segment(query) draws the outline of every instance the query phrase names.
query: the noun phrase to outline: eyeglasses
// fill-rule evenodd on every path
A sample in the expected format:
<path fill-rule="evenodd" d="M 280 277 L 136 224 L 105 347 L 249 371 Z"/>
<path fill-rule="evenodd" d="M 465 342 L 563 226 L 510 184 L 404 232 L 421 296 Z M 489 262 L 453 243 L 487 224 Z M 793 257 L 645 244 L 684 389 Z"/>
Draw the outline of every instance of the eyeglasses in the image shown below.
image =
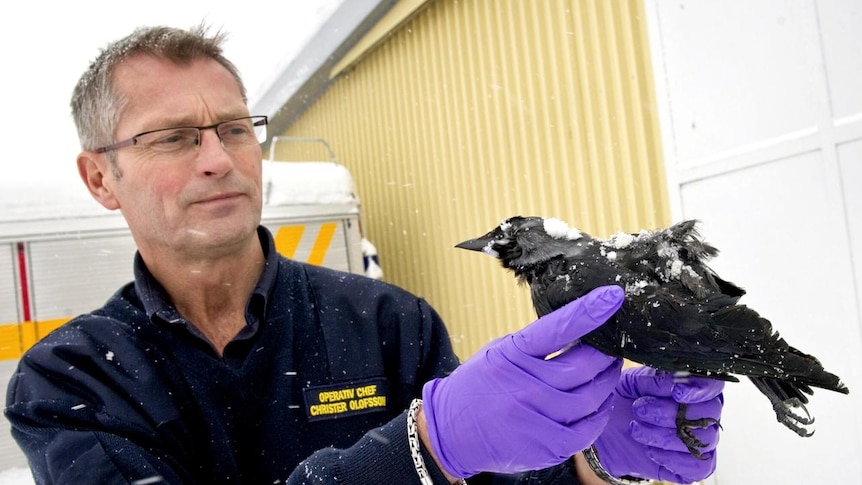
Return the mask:
<path fill-rule="evenodd" d="M 266 139 L 267 134 L 266 129 L 268 122 L 267 116 L 250 116 L 230 120 L 207 126 L 166 128 L 140 133 L 126 140 L 96 149 L 95 153 L 103 153 L 131 146 L 138 146 L 155 152 L 182 155 L 199 146 L 201 141 L 201 130 L 214 129 L 223 148 L 227 150 L 263 143 Z"/>

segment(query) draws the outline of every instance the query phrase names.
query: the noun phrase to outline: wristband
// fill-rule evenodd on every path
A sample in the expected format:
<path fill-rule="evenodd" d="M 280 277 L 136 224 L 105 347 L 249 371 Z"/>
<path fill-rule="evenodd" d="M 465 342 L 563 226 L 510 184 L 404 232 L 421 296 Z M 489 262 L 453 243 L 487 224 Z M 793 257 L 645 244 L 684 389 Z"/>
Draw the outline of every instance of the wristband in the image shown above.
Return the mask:
<path fill-rule="evenodd" d="M 416 419 L 419 409 L 422 404 L 422 399 L 414 399 L 411 403 L 407 415 L 407 429 L 408 441 L 413 462 L 420 481 L 422 485 L 433 485 L 433 484 L 421 453 L 421 444 L 417 429 Z M 461 479 L 456 482 L 457 485 L 467 485 L 465 479 Z"/>
<path fill-rule="evenodd" d="M 618 478 L 612 475 L 601 465 L 595 445 L 593 445 L 583 451 L 583 456 L 590 467 L 596 474 L 601 479 L 612 485 L 640 485 L 654 482 L 652 480 L 642 479 Z"/>

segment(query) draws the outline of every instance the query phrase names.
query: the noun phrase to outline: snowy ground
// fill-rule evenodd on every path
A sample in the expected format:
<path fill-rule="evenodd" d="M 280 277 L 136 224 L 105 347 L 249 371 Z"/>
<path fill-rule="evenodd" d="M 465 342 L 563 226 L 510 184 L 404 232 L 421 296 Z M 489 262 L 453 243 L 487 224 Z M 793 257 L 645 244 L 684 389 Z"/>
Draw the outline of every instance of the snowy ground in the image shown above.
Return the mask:
<path fill-rule="evenodd" d="M 31 473 L 30 473 L 29 469 L 21 468 L 11 468 L 11 469 L 0 471 L 0 485 L 30 485 L 34 484 Z"/>

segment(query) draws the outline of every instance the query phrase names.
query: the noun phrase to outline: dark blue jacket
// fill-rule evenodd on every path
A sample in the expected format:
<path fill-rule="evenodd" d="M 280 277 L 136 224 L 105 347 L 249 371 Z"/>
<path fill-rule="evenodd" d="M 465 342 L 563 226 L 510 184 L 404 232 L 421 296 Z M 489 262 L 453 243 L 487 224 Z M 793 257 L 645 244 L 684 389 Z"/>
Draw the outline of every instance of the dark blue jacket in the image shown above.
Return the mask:
<path fill-rule="evenodd" d="M 277 255 L 269 232 L 261 228 L 260 237 L 268 262 L 247 307 L 247 325 L 219 355 L 191 324 L 182 319 L 138 255 L 135 265 L 135 281 L 119 290 L 101 309 L 74 319 L 40 341 L 24 355 L 8 389 L 6 414 L 12 425 L 12 434 L 27 455 L 37 483 L 115 483 L 262 484 L 285 483 L 418 483 L 407 443 L 405 410 L 427 380 L 448 374 L 458 364 L 441 319 L 425 301 L 391 285 L 371 279 L 294 262 Z M 575 483 L 567 466 L 527 477 L 476 477 L 476 483 L 506 483 L 547 482 L 558 476 L 566 483 Z M 440 484 L 443 479 L 426 454 L 425 461 Z"/>

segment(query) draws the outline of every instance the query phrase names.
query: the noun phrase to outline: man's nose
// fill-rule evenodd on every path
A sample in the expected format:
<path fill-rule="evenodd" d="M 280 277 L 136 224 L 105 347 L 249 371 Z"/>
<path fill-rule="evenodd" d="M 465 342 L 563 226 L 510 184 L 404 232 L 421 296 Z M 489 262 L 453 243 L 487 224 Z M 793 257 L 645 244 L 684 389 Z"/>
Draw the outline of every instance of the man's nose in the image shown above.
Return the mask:
<path fill-rule="evenodd" d="M 230 171 L 233 165 L 232 159 L 224 147 L 219 136 L 215 129 L 202 129 L 199 135 L 196 160 L 198 169 L 208 175 L 223 175 Z"/>

